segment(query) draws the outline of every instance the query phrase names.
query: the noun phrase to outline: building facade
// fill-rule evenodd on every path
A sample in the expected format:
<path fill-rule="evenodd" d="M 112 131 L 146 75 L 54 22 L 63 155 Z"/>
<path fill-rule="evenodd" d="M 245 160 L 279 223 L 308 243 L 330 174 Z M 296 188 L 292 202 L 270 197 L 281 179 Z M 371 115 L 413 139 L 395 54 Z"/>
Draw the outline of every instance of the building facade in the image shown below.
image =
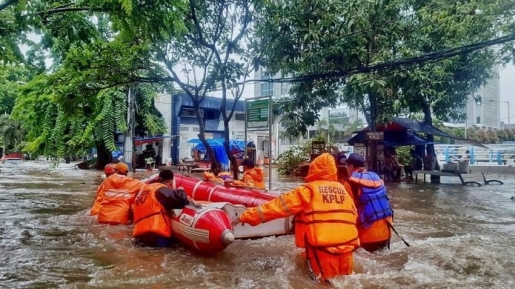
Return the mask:
<path fill-rule="evenodd" d="M 163 162 L 171 162 L 175 164 L 179 162 L 179 160 L 192 157 L 192 149 L 194 145 L 188 142 L 193 139 L 198 139 L 199 127 L 192 101 L 187 95 L 180 93 L 175 95 L 165 94 L 159 94 L 155 101 L 155 105 L 164 118 L 167 130 L 164 135 L 162 150 L 162 156 Z M 223 99 L 215 97 L 206 97 L 204 101 L 200 104 L 200 111 L 205 129 L 205 137 L 208 139 L 217 139 L 225 137 L 224 126 L 220 108 Z M 244 100 L 240 100 L 236 105 L 234 114 L 229 124 L 230 139 L 243 140 L 245 135 L 245 121 Z M 266 154 L 267 150 L 264 146 L 268 137 L 268 132 L 249 132 L 246 140 L 255 142 L 258 157 L 264 158 Z M 233 106 L 233 101 L 228 99 L 226 105 L 227 109 Z"/>
<path fill-rule="evenodd" d="M 501 119 L 500 114 L 502 102 L 500 102 L 500 79 L 499 75 L 500 71 L 499 66 L 496 66 L 493 71 L 494 75 L 491 79 L 488 80 L 487 84 L 479 89 L 474 94 L 469 96 L 467 105 L 465 109 L 467 118 L 464 124 L 466 127 L 470 127 L 474 126 L 482 128 L 491 128 L 496 129 L 501 127 Z"/>

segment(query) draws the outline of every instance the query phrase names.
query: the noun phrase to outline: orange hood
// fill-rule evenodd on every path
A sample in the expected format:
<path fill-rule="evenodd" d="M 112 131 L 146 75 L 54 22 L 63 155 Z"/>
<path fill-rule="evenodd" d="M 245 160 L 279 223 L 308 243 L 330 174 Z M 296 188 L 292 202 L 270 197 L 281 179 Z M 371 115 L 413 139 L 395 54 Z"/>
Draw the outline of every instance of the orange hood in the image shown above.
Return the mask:
<path fill-rule="evenodd" d="M 263 180 L 264 178 L 264 171 L 262 168 L 257 167 L 250 169 L 249 169 L 244 173 L 250 176 L 254 179 L 257 180 Z"/>
<path fill-rule="evenodd" d="M 305 178 L 305 182 L 311 182 L 319 180 L 333 181 L 337 181 L 337 169 L 334 158 L 333 156 L 327 153 L 323 153 L 323 154 L 314 159 L 310 164 L 308 174 Z"/>

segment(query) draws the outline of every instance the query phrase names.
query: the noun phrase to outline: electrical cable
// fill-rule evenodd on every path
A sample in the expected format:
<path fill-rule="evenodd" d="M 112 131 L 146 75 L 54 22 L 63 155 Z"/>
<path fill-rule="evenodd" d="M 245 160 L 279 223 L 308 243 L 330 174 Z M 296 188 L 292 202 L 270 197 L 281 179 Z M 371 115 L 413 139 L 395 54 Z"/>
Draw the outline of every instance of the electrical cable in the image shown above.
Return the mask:
<path fill-rule="evenodd" d="M 313 74 L 295 77 L 288 77 L 264 79 L 254 79 L 236 83 L 235 85 L 241 85 L 246 83 L 261 82 L 259 83 L 268 82 L 281 83 L 285 82 L 289 83 L 302 82 L 313 80 L 329 79 L 334 78 L 341 78 L 360 73 L 367 73 L 383 71 L 389 69 L 395 69 L 406 66 L 412 66 L 418 64 L 436 62 L 456 56 L 468 54 L 472 52 L 511 41 L 515 40 L 515 33 L 485 41 L 438 51 L 404 59 L 384 62 L 379 64 L 335 72 Z"/>

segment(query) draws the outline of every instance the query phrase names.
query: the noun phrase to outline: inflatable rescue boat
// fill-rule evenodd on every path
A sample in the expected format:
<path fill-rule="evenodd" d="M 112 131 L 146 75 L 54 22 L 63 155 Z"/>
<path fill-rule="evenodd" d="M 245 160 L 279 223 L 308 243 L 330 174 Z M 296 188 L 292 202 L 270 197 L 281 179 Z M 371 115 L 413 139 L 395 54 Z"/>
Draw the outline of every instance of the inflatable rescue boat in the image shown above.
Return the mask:
<path fill-rule="evenodd" d="M 240 215 L 248 208 L 258 206 L 276 197 L 276 195 L 251 189 L 236 187 L 228 187 L 208 181 L 205 181 L 175 173 L 174 178 L 175 188 L 182 187 L 189 196 L 202 204 L 201 209 L 197 208 L 196 211 L 199 218 L 205 219 L 205 222 L 212 222 L 213 228 L 217 228 L 221 224 L 225 224 L 222 217 L 218 219 L 210 214 L 206 215 L 201 215 L 201 210 L 215 210 L 217 217 L 220 210 L 231 221 Z M 255 226 L 251 226 L 247 224 L 240 224 L 233 228 L 234 238 L 238 239 L 257 238 L 269 236 L 289 234 L 293 232 L 293 216 L 286 218 L 278 219 L 262 224 Z M 210 234 L 216 236 L 215 240 L 226 240 L 223 242 L 229 242 L 231 236 L 225 236 L 223 228 L 219 228 Z M 181 239 L 186 245 L 190 245 L 193 239 L 187 236 L 182 236 L 190 240 Z M 143 181 L 150 182 L 158 178 L 158 173 Z M 175 234 L 180 228 L 172 226 Z M 213 247 L 219 247 L 223 244 L 219 244 Z M 204 221 L 196 224 L 204 224 Z M 227 228 L 230 228 L 230 222 Z M 182 234 L 181 230 L 178 234 Z"/>

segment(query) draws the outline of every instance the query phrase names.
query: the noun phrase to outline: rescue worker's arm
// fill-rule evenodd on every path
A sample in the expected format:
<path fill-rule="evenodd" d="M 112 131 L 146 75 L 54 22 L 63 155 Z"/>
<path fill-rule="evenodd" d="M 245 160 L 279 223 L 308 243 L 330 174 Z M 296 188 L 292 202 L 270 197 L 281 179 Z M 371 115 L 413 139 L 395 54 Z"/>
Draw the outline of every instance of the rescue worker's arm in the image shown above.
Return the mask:
<path fill-rule="evenodd" d="M 350 185 L 349 181 L 347 181 L 344 183 L 344 187 L 346 191 L 349 195 L 354 201 L 354 202 L 358 201 L 356 199 L 356 196 L 359 196 L 359 192 L 357 191 L 358 189 Z"/>
<path fill-rule="evenodd" d="M 128 188 L 130 194 L 134 195 L 138 194 L 143 187 L 144 187 L 145 183 L 138 180 L 137 179 L 127 178 L 126 183 L 123 185 L 127 188 Z"/>
<path fill-rule="evenodd" d="M 257 207 L 248 209 L 240 216 L 239 221 L 243 223 L 247 223 L 253 226 L 276 219 L 296 214 L 304 210 L 304 208 L 308 206 L 312 199 L 312 192 L 306 186 L 302 186 L 283 194 L 278 197 L 263 204 Z"/>
<path fill-rule="evenodd" d="M 155 191 L 155 196 L 157 200 L 166 210 L 177 209 L 181 209 L 185 207 L 189 202 L 188 197 L 184 190 L 179 189 L 175 190 L 166 187 L 162 187 Z"/>

